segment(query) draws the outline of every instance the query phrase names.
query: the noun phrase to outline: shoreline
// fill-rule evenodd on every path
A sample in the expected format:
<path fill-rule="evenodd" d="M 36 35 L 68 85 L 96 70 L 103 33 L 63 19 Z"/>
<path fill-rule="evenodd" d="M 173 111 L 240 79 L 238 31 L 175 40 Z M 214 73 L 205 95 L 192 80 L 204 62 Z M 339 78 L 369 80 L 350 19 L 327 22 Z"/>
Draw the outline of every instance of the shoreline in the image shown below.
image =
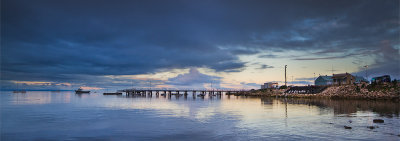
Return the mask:
<path fill-rule="evenodd" d="M 295 98 L 314 99 L 323 99 L 342 100 L 387 100 L 396 101 L 400 101 L 400 97 L 373 97 L 355 96 L 350 97 L 338 96 L 323 96 L 316 94 L 286 94 L 288 95 L 282 94 L 266 95 L 260 94 L 262 95 L 246 94 L 240 94 L 235 96 L 255 97 L 260 97 L 281 98 Z"/>
<path fill-rule="evenodd" d="M 319 93 L 311 94 L 303 94 L 293 93 L 289 94 L 284 92 L 289 89 L 278 89 L 256 90 L 252 91 L 239 93 L 235 96 L 245 96 L 268 97 L 280 97 L 297 98 L 301 98 L 324 99 L 349 99 L 372 100 L 391 100 L 400 101 L 400 92 L 398 87 L 393 87 L 395 88 L 390 87 L 382 89 L 376 90 L 372 90 L 372 91 L 365 87 L 361 88 L 355 85 L 347 85 L 345 86 L 330 86 L 325 90 Z"/>

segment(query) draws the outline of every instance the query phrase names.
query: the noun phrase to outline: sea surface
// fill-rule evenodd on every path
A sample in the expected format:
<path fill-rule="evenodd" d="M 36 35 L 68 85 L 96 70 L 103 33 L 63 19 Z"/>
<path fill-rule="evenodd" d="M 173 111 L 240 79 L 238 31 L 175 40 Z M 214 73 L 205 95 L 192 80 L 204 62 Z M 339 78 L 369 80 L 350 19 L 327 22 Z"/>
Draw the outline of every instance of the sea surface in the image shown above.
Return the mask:
<path fill-rule="evenodd" d="M 52 92 L 48 91 L 29 91 L 25 94 L 2 91 L 0 95 L 1 141 L 36 140 L 122 140 L 238 140 L 386 140 L 400 140 L 400 106 L 399 102 L 383 101 L 350 100 L 306 99 L 245 97 L 229 96 L 198 97 L 191 94 L 187 96 L 151 96 L 128 96 L 104 95 L 100 92 L 87 94 L 76 94 L 71 91 Z M 373 123 L 373 119 L 383 119 L 385 123 Z M 344 126 L 353 127 L 345 130 Z M 375 129 L 367 128 L 374 125 Z"/>

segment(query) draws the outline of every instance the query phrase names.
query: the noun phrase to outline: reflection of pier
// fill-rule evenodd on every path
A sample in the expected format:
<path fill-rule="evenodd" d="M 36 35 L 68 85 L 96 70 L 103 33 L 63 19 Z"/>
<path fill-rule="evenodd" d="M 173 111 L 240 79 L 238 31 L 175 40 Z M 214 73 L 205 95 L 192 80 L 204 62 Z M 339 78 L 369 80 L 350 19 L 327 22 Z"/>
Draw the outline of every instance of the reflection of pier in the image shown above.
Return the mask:
<path fill-rule="evenodd" d="M 186 96 L 190 93 L 194 96 L 196 95 L 200 97 L 203 96 L 209 95 L 210 96 L 219 96 L 223 94 L 228 95 L 235 95 L 240 93 L 244 91 L 242 90 L 180 90 L 160 89 L 126 89 L 124 90 L 120 90 L 120 92 L 125 92 L 127 96 L 132 95 L 148 95 L 152 96 L 154 94 L 157 96 L 162 95 L 160 96 L 165 96 L 169 95 L 169 96 L 173 95 L 180 96 L 184 95 Z"/>

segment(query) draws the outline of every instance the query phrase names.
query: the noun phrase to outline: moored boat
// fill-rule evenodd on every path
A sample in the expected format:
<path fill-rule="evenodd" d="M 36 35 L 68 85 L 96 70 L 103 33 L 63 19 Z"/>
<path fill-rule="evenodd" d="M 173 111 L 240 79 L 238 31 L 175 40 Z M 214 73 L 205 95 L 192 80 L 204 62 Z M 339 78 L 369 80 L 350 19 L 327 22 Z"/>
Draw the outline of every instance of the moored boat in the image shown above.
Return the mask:
<path fill-rule="evenodd" d="M 81 88 L 80 88 L 76 90 L 75 91 L 76 94 L 86 93 L 90 93 L 90 91 L 85 91 Z"/>

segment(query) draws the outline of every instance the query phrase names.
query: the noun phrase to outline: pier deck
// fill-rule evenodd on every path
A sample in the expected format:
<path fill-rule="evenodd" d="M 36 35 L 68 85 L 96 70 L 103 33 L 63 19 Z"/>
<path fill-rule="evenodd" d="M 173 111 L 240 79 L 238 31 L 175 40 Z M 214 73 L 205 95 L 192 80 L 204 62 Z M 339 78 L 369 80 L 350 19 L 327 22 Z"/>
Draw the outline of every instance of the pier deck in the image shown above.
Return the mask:
<path fill-rule="evenodd" d="M 188 95 L 191 91 L 192 95 L 198 95 L 196 94 L 203 95 L 207 95 L 205 94 L 214 95 L 222 95 L 224 92 L 226 95 L 237 94 L 245 91 L 247 90 L 213 90 L 187 89 L 173 89 L 175 90 L 169 89 L 126 89 L 122 90 L 119 90 L 119 92 L 123 92 L 127 94 L 125 95 L 142 95 L 146 94 L 153 95 L 151 94 L 162 95 Z"/>

